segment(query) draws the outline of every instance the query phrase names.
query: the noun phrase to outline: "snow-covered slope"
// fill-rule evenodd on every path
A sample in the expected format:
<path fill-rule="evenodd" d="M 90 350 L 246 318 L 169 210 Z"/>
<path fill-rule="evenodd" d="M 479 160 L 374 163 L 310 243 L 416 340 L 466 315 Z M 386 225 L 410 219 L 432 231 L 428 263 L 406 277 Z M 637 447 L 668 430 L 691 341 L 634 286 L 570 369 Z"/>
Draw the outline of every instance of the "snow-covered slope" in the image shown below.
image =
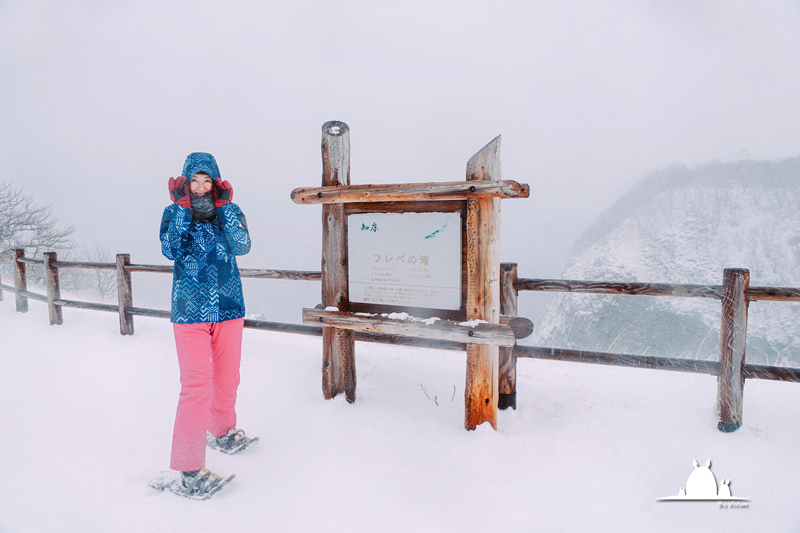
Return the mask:
<path fill-rule="evenodd" d="M 121 337 L 116 315 L 64 308 L 64 325 L 48 326 L 45 304 L 31 301 L 28 314 L 15 313 L 13 297 L 0 301 L 0 492 L 0 531 L 7 533 L 48 532 L 196 532 L 200 531 L 275 532 L 485 532 L 798 531 L 800 491 L 792 473 L 800 471 L 800 385 L 749 380 L 745 391 L 744 426 L 728 435 L 716 430 L 715 380 L 710 376 L 530 360 L 518 361 L 518 410 L 500 412 L 498 433 L 483 425 L 475 433 L 463 430 L 464 354 L 357 343 L 358 399 L 352 406 L 342 398 L 324 401 L 321 390 L 321 343 L 319 339 L 246 329 L 238 409 L 240 425 L 261 441 L 241 454 L 229 456 L 209 451 L 206 464 L 214 470 L 236 474 L 236 479 L 210 501 L 196 502 L 148 488 L 147 477 L 168 467 L 172 423 L 179 390 L 178 371 L 170 324 L 163 320 L 136 317 L 136 335 Z M 721 509 L 717 503 L 655 502 L 656 498 L 677 495 L 691 473 L 694 459 L 704 465 L 709 458 L 718 481 L 729 478 L 732 495 L 751 499 L 748 509 Z"/>
<path fill-rule="evenodd" d="M 563 273 L 564 279 L 704 284 L 721 285 L 723 268 L 749 268 L 751 275 L 750 286 L 779 286 L 800 287 L 800 158 L 774 162 L 709 163 L 690 170 L 677 166 L 647 177 L 598 220 L 584 235 Z M 719 347 L 720 305 L 719 301 L 677 298 L 558 294 L 542 313 L 529 344 L 639 354 L 716 359 Z M 800 303 L 753 302 L 749 308 L 747 361 L 765 364 L 800 365 Z"/>

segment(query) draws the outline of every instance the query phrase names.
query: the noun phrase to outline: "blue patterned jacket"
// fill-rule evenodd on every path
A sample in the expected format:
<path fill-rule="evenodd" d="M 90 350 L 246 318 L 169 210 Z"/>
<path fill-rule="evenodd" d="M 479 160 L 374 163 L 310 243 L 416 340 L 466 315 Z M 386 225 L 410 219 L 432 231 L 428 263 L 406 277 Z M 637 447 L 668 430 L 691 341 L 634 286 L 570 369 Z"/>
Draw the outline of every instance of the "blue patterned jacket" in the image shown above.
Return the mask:
<path fill-rule="evenodd" d="M 215 210 L 215 217 L 208 221 L 193 220 L 193 211 L 173 203 L 165 209 L 161 222 L 160 233 L 162 252 L 168 259 L 174 260 L 171 315 L 171 323 L 219 322 L 244 317 L 245 310 L 241 282 L 235 256 L 249 253 L 251 243 L 244 214 L 236 204 L 228 203 Z"/>

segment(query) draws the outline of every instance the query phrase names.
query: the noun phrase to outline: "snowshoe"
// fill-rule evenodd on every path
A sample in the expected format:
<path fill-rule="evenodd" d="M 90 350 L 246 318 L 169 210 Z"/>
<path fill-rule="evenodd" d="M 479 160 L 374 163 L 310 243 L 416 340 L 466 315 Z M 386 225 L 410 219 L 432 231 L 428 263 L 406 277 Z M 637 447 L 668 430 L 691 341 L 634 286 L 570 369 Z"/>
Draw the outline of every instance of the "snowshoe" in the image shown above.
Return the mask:
<path fill-rule="evenodd" d="M 259 439 L 258 437 L 250 438 L 245 436 L 245 432 L 240 429 L 233 428 L 224 435 L 216 438 L 213 434 L 208 433 L 206 440 L 208 446 L 213 449 L 217 449 L 222 452 L 230 455 L 241 451 L 251 444 Z"/>
<path fill-rule="evenodd" d="M 181 496 L 196 500 L 204 500 L 208 499 L 217 492 L 235 477 L 235 475 L 223 478 L 205 468 L 203 468 L 192 476 L 182 472 L 178 473 L 173 471 L 163 472 L 155 478 L 149 481 L 149 485 L 153 488 L 161 490 L 168 490 Z"/>

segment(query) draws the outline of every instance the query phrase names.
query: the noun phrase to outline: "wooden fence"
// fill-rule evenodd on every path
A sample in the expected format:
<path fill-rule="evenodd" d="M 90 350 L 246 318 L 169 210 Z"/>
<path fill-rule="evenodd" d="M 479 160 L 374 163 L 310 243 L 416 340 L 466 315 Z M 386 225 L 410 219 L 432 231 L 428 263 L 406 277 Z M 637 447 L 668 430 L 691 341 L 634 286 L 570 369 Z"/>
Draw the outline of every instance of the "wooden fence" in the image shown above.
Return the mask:
<path fill-rule="evenodd" d="M 746 364 L 745 360 L 747 309 L 750 301 L 800 302 L 800 289 L 775 287 L 750 287 L 748 269 L 724 269 L 722 285 L 655 284 L 517 278 L 517 264 L 504 262 L 501 267 L 501 314 L 516 316 L 518 291 L 570 292 L 618 295 L 661 296 L 718 299 L 722 306 L 719 361 L 709 361 L 516 345 L 502 350 L 500 354 L 500 396 L 514 395 L 516 391 L 516 358 L 520 357 L 688 372 L 718 376 L 717 405 L 720 431 L 735 431 L 742 423 L 743 389 L 745 378 L 800 382 L 800 369 L 784 367 Z M 133 307 L 131 272 L 173 273 L 172 266 L 131 264 L 129 254 L 117 254 L 115 263 L 103 263 L 58 261 L 55 252 L 45 253 L 43 259 L 27 258 L 22 248 L 0 257 L 13 260 L 14 286 L 5 285 L 0 278 L 0 301 L 4 291 L 15 293 L 17 312 L 27 312 L 29 298 L 47 303 L 50 325 L 63 323 L 61 308 L 67 307 L 119 313 L 121 335 L 131 335 L 134 331 L 133 316 L 144 316 L 169 319 L 170 311 Z M 63 268 L 114 270 L 117 275 L 118 305 L 61 299 L 58 272 Z M 388 344 L 465 351 L 467 345 L 458 342 L 417 338 L 407 336 L 354 331 L 355 340 Z M 260 269 L 240 269 L 240 277 L 249 278 L 321 281 L 321 272 Z M 246 319 L 244 327 L 304 335 L 323 336 L 323 327 Z M 27 290 L 26 268 L 28 264 L 43 265 L 46 295 Z"/>

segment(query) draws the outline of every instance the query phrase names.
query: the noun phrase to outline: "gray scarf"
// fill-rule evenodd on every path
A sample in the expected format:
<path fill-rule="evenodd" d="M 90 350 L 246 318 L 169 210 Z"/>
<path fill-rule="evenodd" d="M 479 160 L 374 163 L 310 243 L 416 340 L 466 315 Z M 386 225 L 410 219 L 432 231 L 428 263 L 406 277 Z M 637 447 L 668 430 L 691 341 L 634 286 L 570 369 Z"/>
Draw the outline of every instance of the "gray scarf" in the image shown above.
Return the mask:
<path fill-rule="evenodd" d="M 203 196 L 197 196 L 190 191 L 192 209 L 193 213 L 193 218 L 196 220 L 205 221 L 211 219 L 214 215 L 214 205 L 213 196 L 210 192 Z"/>

